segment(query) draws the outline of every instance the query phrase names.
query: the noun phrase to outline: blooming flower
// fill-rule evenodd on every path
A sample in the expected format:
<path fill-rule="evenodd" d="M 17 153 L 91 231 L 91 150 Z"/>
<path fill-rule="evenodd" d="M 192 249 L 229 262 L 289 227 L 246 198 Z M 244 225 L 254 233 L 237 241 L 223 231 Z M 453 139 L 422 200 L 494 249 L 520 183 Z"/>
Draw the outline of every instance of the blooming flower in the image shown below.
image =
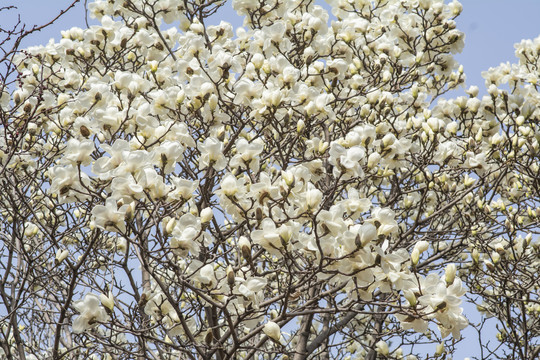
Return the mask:
<path fill-rule="evenodd" d="M 198 148 L 201 153 L 199 160 L 199 169 L 204 169 L 210 166 L 212 166 L 215 170 L 219 171 L 224 169 L 227 163 L 227 159 L 223 156 L 223 143 L 214 137 L 209 137 L 202 144 L 200 143 L 198 144 Z"/>
<path fill-rule="evenodd" d="M 94 220 L 95 225 L 100 228 L 104 230 L 116 232 L 126 232 L 125 219 L 126 213 L 129 207 L 128 205 L 124 205 L 119 208 L 118 209 L 117 202 L 114 198 L 107 198 L 105 205 L 97 205 L 92 209 L 92 213 Z"/>
<path fill-rule="evenodd" d="M 388 208 L 377 208 L 372 211 L 372 215 L 369 221 L 374 224 L 377 228 L 379 235 L 390 235 L 398 230 L 398 225 L 395 219 L 395 215 L 394 211 Z"/>
<path fill-rule="evenodd" d="M 81 333 L 109 320 L 109 316 L 105 310 L 100 304 L 100 298 L 94 294 L 90 293 L 85 295 L 84 300 L 80 300 L 74 303 L 74 307 L 80 314 L 73 323 L 73 329 L 74 333 Z"/>

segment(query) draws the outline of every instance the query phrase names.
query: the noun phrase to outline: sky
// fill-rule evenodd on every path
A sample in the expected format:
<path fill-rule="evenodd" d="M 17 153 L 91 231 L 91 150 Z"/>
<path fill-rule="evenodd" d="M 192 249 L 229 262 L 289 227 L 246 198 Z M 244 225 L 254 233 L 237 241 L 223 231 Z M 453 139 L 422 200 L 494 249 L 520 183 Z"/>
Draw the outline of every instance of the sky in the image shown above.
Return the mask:
<path fill-rule="evenodd" d="M 540 0 L 462 0 L 463 12 L 457 19 L 457 27 L 466 34 L 464 51 L 455 57 L 464 67 L 467 78 L 467 86 L 476 85 L 483 91 L 483 80 L 480 73 L 503 62 L 515 62 L 514 49 L 513 45 L 523 39 L 532 39 L 540 35 L 540 23 L 538 19 L 540 12 Z M 45 21 L 53 18 L 63 9 L 74 0 L 0 0 L 0 7 L 14 5 L 18 6 L 18 11 L 0 12 L 0 24 L 14 24 L 17 18 L 16 14 L 20 12 L 20 18 L 22 22 L 30 25 L 41 24 Z M 32 35 L 24 44 L 28 46 L 46 43 L 53 36 L 57 41 L 60 37 L 60 31 L 74 26 L 85 27 L 85 21 L 84 0 L 81 1 L 65 16 L 56 23 L 37 34 Z M 229 4 L 229 9 L 221 16 L 235 26 L 241 25 L 241 21 L 233 12 Z"/>
<path fill-rule="evenodd" d="M 456 56 L 457 61 L 463 65 L 467 78 L 467 86 L 478 85 L 481 93 L 485 93 L 484 82 L 480 73 L 503 62 L 516 62 L 513 45 L 523 39 L 533 39 L 540 35 L 540 22 L 538 18 L 540 14 L 540 0 L 462 0 L 463 11 L 456 21 L 458 29 L 465 33 L 465 47 L 462 53 Z M 4 28 L 10 24 L 15 24 L 19 13 L 21 22 L 27 24 L 29 28 L 36 24 L 41 24 L 55 17 L 61 10 L 71 4 L 74 0 L 0 0 L 0 8 L 5 6 L 16 5 L 19 9 L 8 12 L 0 12 L 0 23 Z M 85 28 L 85 21 L 84 0 L 81 0 L 69 13 L 52 26 L 28 38 L 22 45 L 27 46 L 45 44 L 51 38 L 60 39 L 60 31 L 75 26 Z M 474 338 L 471 342 L 462 342 L 454 359 L 461 359 L 479 354 L 475 350 L 475 331 L 470 331 L 464 334 Z M 241 25 L 241 21 L 233 12 L 229 5 L 228 9 L 222 13 L 221 18 L 232 23 L 235 27 Z M 474 321 L 479 320 L 474 315 L 474 306 L 466 306 L 466 313 Z"/>

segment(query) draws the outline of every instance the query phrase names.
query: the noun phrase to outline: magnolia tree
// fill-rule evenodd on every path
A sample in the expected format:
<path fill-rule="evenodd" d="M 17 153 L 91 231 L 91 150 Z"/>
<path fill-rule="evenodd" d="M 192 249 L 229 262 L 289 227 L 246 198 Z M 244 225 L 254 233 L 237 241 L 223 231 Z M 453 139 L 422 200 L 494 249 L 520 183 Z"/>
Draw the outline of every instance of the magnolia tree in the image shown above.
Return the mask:
<path fill-rule="evenodd" d="M 21 51 L 4 49 L 2 64 L 0 145 L 1 221 L 0 346 L 3 359 L 444 359 L 452 356 L 467 326 L 478 329 L 473 339 L 479 358 L 537 359 L 540 351 L 539 247 L 540 189 L 540 92 L 540 38 L 516 45 L 517 65 L 504 64 L 485 73 L 487 95 L 478 98 L 479 88 L 469 87 L 467 95 L 444 101 L 440 96 L 464 83 L 463 70 L 452 56 L 463 48 L 464 38 L 454 20 L 462 10 L 460 3 L 439 0 L 329 1 L 333 14 L 310 0 L 232 0 L 232 6 L 245 22 L 235 31 L 227 21 L 210 26 L 207 18 L 223 10 L 221 0 L 98 0 L 88 4 L 88 11 L 100 24 L 63 31 L 61 41 Z M 483 315 L 480 323 L 469 322 L 462 308 L 466 300 L 476 304 Z M 497 327 L 497 339 L 485 341 L 485 326 Z"/>

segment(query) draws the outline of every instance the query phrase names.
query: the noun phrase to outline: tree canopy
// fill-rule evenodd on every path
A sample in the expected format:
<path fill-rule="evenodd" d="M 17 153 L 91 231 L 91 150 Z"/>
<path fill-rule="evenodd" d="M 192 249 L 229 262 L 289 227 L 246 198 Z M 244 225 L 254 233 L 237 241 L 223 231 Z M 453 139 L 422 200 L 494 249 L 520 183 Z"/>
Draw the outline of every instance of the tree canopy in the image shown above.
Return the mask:
<path fill-rule="evenodd" d="M 60 41 L 22 50 L 2 44 L 0 92 L 0 258 L 0 354 L 6 359 L 450 359 L 468 325 L 477 328 L 481 358 L 537 359 L 540 353 L 539 244 L 540 191 L 539 122 L 540 37 L 516 45 L 517 64 L 502 64 L 485 72 L 487 94 L 480 97 L 478 87 L 469 87 L 465 96 L 450 98 L 444 94 L 465 84 L 463 69 L 452 56 L 464 48 L 464 35 L 454 23 L 463 8 L 456 0 L 330 0 L 331 12 L 309 0 L 232 0 L 232 5 L 245 22 L 236 30 L 227 22 L 209 26 L 207 18 L 223 10 L 223 0 L 97 0 L 88 4 L 88 11 L 100 24 L 65 30 Z M 470 323 L 463 311 L 463 301 L 475 303 L 483 316 L 481 323 Z M 488 318 L 497 325 L 497 342 L 486 342 L 481 335 Z M 26 34 L 12 29 L 5 34 L 19 39 Z"/>

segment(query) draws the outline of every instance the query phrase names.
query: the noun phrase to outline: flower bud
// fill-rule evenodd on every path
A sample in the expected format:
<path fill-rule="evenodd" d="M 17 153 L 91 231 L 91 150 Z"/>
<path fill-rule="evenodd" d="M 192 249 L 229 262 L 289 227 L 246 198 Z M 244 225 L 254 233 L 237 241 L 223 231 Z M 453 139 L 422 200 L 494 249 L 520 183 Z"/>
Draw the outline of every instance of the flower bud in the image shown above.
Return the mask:
<path fill-rule="evenodd" d="M 436 349 L 435 356 L 438 357 L 442 355 L 444 351 L 444 345 L 443 343 L 439 343 L 436 347 Z"/>
<path fill-rule="evenodd" d="M 227 281 L 230 286 L 233 286 L 235 282 L 235 274 L 233 269 L 231 265 L 230 264 L 227 268 L 226 273 L 227 277 Z"/>
<path fill-rule="evenodd" d="M 454 281 L 456 273 L 456 268 L 455 264 L 449 264 L 446 266 L 445 273 L 445 278 L 447 285 L 451 285 Z"/>
<path fill-rule="evenodd" d="M 213 217 L 213 212 L 211 208 L 209 207 L 207 207 L 202 210 L 201 211 L 200 216 L 202 224 L 203 223 L 207 223 L 211 221 Z"/>
<path fill-rule="evenodd" d="M 416 248 L 412 250 L 411 256 L 411 260 L 413 265 L 416 266 L 418 264 L 420 255 L 419 250 Z"/>
<path fill-rule="evenodd" d="M 63 250 L 59 249 L 56 254 L 55 259 L 56 264 L 60 264 L 62 261 L 66 259 L 69 254 L 69 252 L 67 249 Z"/>
<path fill-rule="evenodd" d="M 246 237 L 242 236 L 239 239 L 238 243 L 238 247 L 240 248 L 242 255 L 245 259 L 250 259 L 251 257 L 251 244 L 249 240 Z"/>
<path fill-rule="evenodd" d="M 221 183 L 221 188 L 223 192 L 223 194 L 229 197 L 233 196 L 238 192 L 238 188 L 235 176 L 231 174 L 227 174 L 224 178 Z"/>
<path fill-rule="evenodd" d="M 484 262 L 489 271 L 495 271 L 495 267 L 493 263 L 489 260 L 484 260 Z"/>
<path fill-rule="evenodd" d="M 419 253 L 420 254 L 427 250 L 429 247 L 429 243 L 426 241 L 422 240 L 422 241 L 417 242 L 414 247 L 416 249 L 418 249 Z"/>
<path fill-rule="evenodd" d="M 114 298 L 111 291 L 110 293 L 110 290 L 108 296 L 104 295 L 105 294 L 100 294 L 99 297 L 102 304 L 104 306 L 111 311 L 114 309 Z"/>
<path fill-rule="evenodd" d="M 491 256 L 494 264 L 497 264 L 500 260 L 501 257 L 499 253 L 497 252 L 492 252 Z"/>
<path fill-rule="evenodd" d="M 300 133 L 302 132 L 305 127 L 305 122 L 303 120 L 299 120 L 297 123 L 297 132 Z"/>
<path fill-rule="evenodd" d="M 406 298 L 409 303 L 411 307 L 413 307 L 417 304 L 417 300 L 415 295 L 413 291 L 409 290 L 404 290 L 403 293 L 404 297 Z"/>
<path fill-rule="evenodd" d="M 288 171 L 282 171 L 282 178 L 285 182 L 287 186 L 291 187 L 294 185 L 295 179 L 294 175 L 292 172 Z"/>
<path fill-rule="evenodd" d="M 381 155 L 376 152 L 373 153 L 369 155 L 367 165 L 370 169 L 377 165 L 381 158 Z"/>
<path fill-rule="evenodd" d="M 171 218 L 167 223 L 165 229 L 165 233 L 168 235 L 170 235 L 173 231 L 176 224 L 176 220 L 175 218 Z"/>
<path fill-rule="evenodd" d="M 281 337 L 281 332 L 280 328 L 278 324 L 272 321 L 270 321 L 264 325 L 263 331 L 268 337 L 277 342 L 279 342 Z"/>

